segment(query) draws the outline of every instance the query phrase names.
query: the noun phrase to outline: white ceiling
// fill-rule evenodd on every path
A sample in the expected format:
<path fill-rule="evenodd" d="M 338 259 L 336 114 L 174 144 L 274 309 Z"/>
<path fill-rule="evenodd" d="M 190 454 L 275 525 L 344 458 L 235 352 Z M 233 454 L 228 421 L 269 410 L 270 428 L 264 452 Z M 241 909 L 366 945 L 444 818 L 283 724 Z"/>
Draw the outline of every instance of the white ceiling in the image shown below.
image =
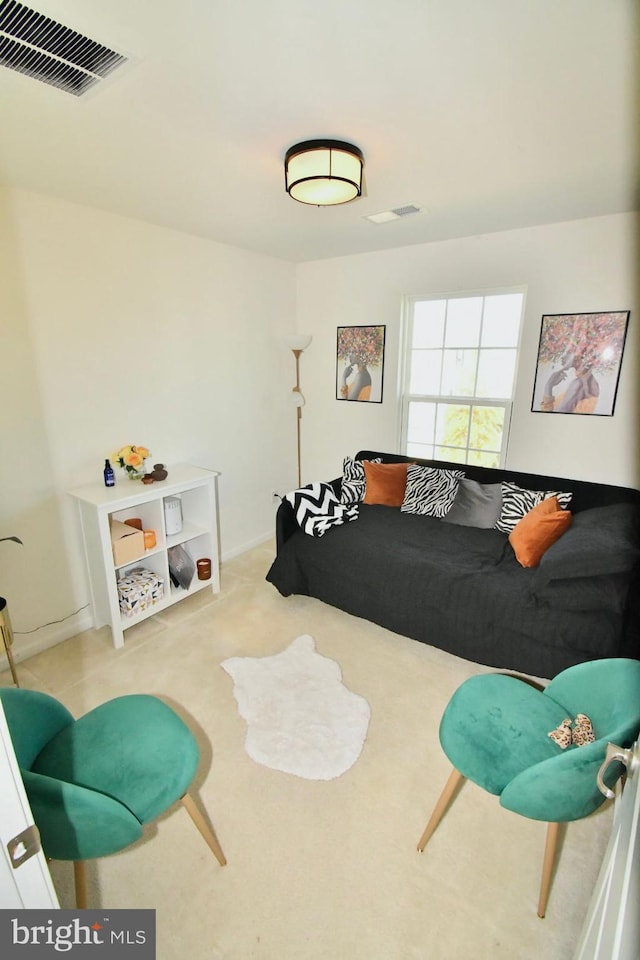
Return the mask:
<path fill-rule="evenodd" d="M 130 57 L 133 61 L 81 99 L 0 67 L 0 181 L 152 222 L 293 261 L 309 260 L 635 209 L 638 0 L 239 0 L 36 0 L 26 4 Z M 318 208 L 298 204 L 285 194 L 282 159 L 287 148 L 297 141 L 321 137 L 352 141 L 364 151 L 366 196 L 340 207 Z M 362 217 L 407 204 L 426 211 L 385 225 L 372 225 Z"/>

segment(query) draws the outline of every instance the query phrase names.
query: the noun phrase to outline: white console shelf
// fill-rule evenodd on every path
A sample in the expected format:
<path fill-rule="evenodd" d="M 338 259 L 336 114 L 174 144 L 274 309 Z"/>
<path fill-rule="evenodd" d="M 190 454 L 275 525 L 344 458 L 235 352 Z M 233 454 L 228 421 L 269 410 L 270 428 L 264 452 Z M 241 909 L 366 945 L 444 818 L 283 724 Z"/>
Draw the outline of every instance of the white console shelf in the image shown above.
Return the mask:
<path fill-rule="evenodd" d="M 220 473 L 187 465 L 168 467 L 168 479 L 150 484 L 118 478 L 115 486 L 111 488 L 95 483 L 72 490 L 70 494 L 77 501 L 90 585 L 93 622 L 95 629 L 109 623 L 114 647 L 124 646 L 124 630 L 202 589 L 211 589 L 215 594 L 220 590 L 216 480 Z M 118 590 L 118 578 L 134 568 L 140 567 L 153 571 L 164 583 L 164 596 L 154 604 L 132 616 L 121 614 Z M 110 518 L 124 522 L 131 518 L 141 518 L 143 529 L 155 531 L 157 545 L 119 567 L 114 564 L 110 531 Z M 202 558 L 211 558 L 211 579 L 203 581 L 195 573 L 188 590 L 172 585 L 169 570 L 168 548 L 181 544 L 194 562 Z M 163 500 L 169 496 L 179 497 L 182 505 L 183 526 L 180 533 L 167 536 Z"/>

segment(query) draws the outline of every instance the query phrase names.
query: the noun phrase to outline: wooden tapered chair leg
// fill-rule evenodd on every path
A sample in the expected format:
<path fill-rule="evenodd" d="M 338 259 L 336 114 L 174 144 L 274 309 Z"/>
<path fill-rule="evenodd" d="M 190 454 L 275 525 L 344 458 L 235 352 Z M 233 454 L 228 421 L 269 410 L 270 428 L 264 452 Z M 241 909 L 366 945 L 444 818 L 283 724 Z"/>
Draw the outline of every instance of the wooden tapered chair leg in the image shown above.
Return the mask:
<path fill-rule="evenodd" d="M 453 768 L 445 786 L 417 846 L 418 851 L 422 852 L 445 812 L 457 788 L 465 778 L 457 769 Z"/>
<path fill-rule="evenodd" d="M 209 825 L 200 811 L 197 807 L 189 793 L 187 793 L 179 799 L 189 814 L 195 825 L 214 854 L 221 866 L 226 865 L 227 861 L 225 856 L 212 829 Z"/>
<path fill-rule="evenodd" d="M 549 822 L 547 830 L 542 874 L 537 914 L 540 919 L 545 917 L 546 908 L 554 865 L 560 824 L 556 822 Z"/>
<path fill-rule="evenodd" d="M 78 909 L 87 909 L 88 902 L 87 891 L 87 882 L 85 865 L 85 861 L 74 861 L 74 880 L 76 899 L 76 905 Z"/>
<path fill-rule="evenodd" d="M 2 636 L 6 658 L 9 666 L 14 684 L 16 688 L 20 687 L 18 676 L 12 652 L 13 634 L 5 599 L 0 597 L 0 632 Z"/>

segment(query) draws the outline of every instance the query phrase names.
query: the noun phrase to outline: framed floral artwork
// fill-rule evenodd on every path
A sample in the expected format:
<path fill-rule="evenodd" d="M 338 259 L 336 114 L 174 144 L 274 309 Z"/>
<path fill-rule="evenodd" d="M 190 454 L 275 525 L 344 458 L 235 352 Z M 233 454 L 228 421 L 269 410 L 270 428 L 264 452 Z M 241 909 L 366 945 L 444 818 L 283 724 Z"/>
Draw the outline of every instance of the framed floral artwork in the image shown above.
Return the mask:
<path fill-rule="evenodd" d="M 543 315 L 542 320 L 533 397 L 531 410 L 535 412 L 613 416 L 623 353 L 630 311 L 615 312 Z"/>
<path fill-rule="evenodd" d="M 382 403 L 384 360 L 385 336 L 386 327 L 382 326 L 359 326 L 337 327 L 336 397 L 339 400 L 377 402 Z"/>

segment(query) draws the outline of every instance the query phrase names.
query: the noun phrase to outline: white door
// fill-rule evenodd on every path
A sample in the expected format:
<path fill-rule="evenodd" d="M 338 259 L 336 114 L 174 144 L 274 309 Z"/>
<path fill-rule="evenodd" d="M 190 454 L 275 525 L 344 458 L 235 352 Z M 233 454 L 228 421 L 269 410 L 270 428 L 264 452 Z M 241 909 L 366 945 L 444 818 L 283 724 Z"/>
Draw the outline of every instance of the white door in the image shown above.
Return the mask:
<path fill-rule="evenodd" d="M 4 712 L 0 701 L 0 782 L 2 786 L 0 793 L 0 841 L 2 849 L 0 856 L 0 908 L 7 909 L 34 908 L 60 908 L 44 855 L 41 849 L 18 865 L 21 856 L 31 844 L 28 833 L 23 841 L 12 844 L 13 840 L 34 824 L 33 819 L 11 741 Z"/>
<path fill-rule="evenodd" d="M 627 780 L 623 793 L 616 798 L 612 832 L 574 960 L 637 960 L 640 955 L 640 741 L 637 741 L 632 749 L 628 751 Z"/>

